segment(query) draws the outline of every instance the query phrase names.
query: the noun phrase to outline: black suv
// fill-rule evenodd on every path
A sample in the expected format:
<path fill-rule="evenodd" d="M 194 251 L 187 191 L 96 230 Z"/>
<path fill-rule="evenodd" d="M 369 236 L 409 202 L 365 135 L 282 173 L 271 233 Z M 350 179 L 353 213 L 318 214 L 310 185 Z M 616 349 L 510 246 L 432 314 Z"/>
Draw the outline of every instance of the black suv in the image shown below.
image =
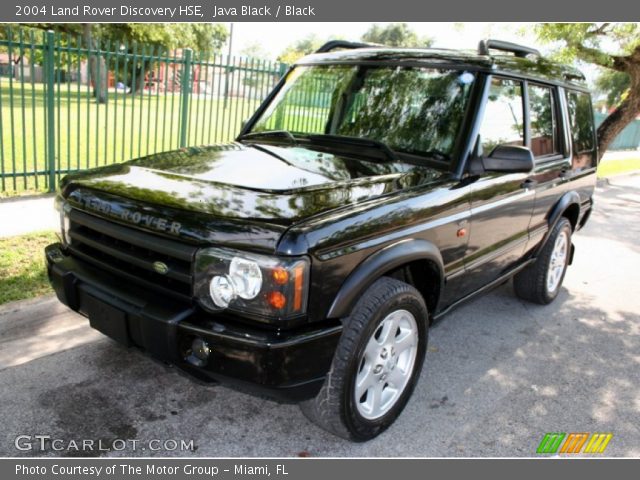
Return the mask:
<path fill-rule="evenodd" d="M 393 422 L 409 399 L 422 368 L 429 325 L 462 302 L 513 277 L 517 296 L 543 305 L 555 300 L 574 254 L 571 235 L 585 224 L 592 208 L 597 158 L 591 98 L 578 71 L 542 59 L 537 50 L 488 39 L 473 53 L 427 49 L 398 49 L 334 41 L 292 67 L 245 126 L 234 144 L 183 148 L 65 177 L 56 202 L 61 213 L 61 242 L 46 247 L 49 277 L 60 301 L 89 318 L 90 325 L 123 344 L 141 347 L 153 357 L 178 366 L 202 380 L 219 381 L 300 403 L 306 416 L 336 435 L 360 441 L 375 437 Z"/>

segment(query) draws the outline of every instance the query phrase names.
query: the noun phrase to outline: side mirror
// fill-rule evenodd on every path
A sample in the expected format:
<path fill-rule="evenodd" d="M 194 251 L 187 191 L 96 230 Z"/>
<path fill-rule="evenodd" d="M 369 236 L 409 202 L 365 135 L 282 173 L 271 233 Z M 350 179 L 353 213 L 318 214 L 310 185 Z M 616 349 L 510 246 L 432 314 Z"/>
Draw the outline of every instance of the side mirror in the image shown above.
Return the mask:
<path fill-rule="evenodd" d="M 481 159 L 481 161 L 485 171 L 502 172 L 517 173 L 515 172 L 529 173 L 534 167 L 534 157 L 532 151 L 528 148 L 520 146 L 506 145 L 497 145 L 489 156 Z"/>

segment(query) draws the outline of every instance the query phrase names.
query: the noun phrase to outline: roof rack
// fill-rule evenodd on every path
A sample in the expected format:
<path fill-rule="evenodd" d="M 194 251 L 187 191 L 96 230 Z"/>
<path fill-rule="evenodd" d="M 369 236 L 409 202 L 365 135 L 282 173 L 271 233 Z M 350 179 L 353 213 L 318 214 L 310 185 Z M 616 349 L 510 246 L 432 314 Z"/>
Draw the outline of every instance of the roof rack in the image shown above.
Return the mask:
<path fill-rule="evenodd" d="M 492 39 L 488 39 L 479 41 L 478 50 L 478 55 L 490 55 L 490 50 L 500 50 L 500 51 L 513 53 L 516 57 L 525 58 L 529 55 L 541 56 L 540 52 L 536 49 L 524 46 L 510 42 Z"/>
<path fill-rule="evenodd" d="M 377 44 L 373 44 L 357 42 L 353 42 L 342 40 L 332 40 L 327 42 L 315 51 L 314 53 L 324 53 L 329 52 L 336 49 L 354 49 L 365 48 L 380 47 L 381 45 Z"/>

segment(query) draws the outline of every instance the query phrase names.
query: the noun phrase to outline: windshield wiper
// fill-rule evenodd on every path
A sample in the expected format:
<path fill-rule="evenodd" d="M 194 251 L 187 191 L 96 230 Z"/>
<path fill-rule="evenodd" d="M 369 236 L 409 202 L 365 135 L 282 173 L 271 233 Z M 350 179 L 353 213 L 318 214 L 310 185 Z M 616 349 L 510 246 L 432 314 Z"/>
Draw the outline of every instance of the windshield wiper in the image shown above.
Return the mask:
<path fill-rule="evenodd" d="M 345 136 L 332 134 L 312 134 L 303 136 L 304 139 L 316 144 L 326 144 L 328 143 L 346 145 L 376 149 L 382 152 L 391 161 L 398 161 L 398 154 L 385 143 L 380 141 L 367 138 Z"/>
<path fill-rule="evenodd" d="M 434 148 L 433 150 L 422 151 L 418 150 L 408 150 L 401 152 L 410 155 L 417 156 L 432 159 L 436 161 L 445 162 L 450 162 L 450 155 Z"/>
<path fill-rule="evenodd" d="M 247 133 L 237 138 L 240 140 L 254 140 L 265 139 L 282 138 L 286 140 L 293 145 L 297 145 L 297 141 L 292 133 L 286 130 L 272 130 L 268 131 L 253 132 Z"/>

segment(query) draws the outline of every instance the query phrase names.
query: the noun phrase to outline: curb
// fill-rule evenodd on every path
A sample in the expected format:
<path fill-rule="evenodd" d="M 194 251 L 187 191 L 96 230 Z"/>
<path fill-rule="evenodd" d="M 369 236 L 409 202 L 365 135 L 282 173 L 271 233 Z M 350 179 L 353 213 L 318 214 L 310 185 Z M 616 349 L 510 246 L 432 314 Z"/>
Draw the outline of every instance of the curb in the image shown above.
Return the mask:
<path fill-rule="evenodd" d="M 45 193 L 36 193 L 25 195 L 20 195 L 4 197 L 0 197 L 0 204 L 7 203 L 16 203 L 32 201 L 53 198 L 57 195 L 55 192 L 52 193 L 49 192 Z"/>
<path fill-rule="evenodd" d="M 613 185 L 611 181 L 622 180 L 628 178 L 633 180 L 635 176 L 640 178 L 640 170 L 631 170 L 633 171 L 623 172 L 613 175 L 606 177 L 601 178 L 597 178 L 596 185 L 598 187 L 602 187 L 609 186 Z"/>
<path fill-rule="evenodd" d="M 8 315 L 32 306 L 52 300 L 57 300 L 55 293 L 48 293 L 43 295 L 27 299 L 13 301 L 0 305 L 0 318 L 4 316 Z"/>

